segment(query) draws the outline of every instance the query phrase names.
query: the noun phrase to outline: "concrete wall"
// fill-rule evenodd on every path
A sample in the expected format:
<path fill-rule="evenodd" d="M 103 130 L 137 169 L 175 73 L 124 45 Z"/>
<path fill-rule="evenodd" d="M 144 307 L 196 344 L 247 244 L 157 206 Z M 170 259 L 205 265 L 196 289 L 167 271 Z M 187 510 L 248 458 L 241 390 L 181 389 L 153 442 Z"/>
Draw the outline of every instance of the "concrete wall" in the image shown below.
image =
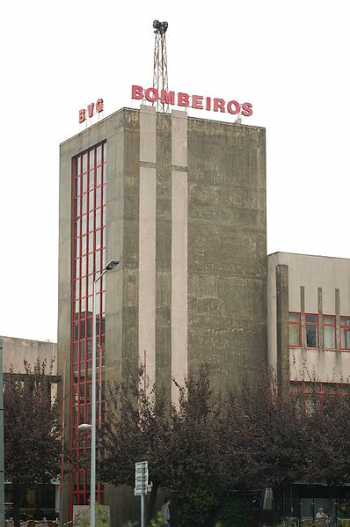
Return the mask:
<path fill-rule="evenodd" d="M 209 360 L 214 383 L 219 387 L 231 386 L 238 382 L 243 369 L 250 370 L 258 364 L 265 364 L 267 357 L 266 297 L 267 287 L 266 234 L 266 208 L 265 129 L 241 126 L 189 118 L 188 149 L 189 192 L 189 239 L 188 243 L 189 303 L 189 362 L 192 369 L 202 360 Z"/>
<path fill-rule="evenodd" d="M 38 359 L 41 363 L 45 360 L 49 369 L 52 361 L 53 367 L 52 375 L 57 375 L 57 344 L 51 342 L 30 340 L 7 337 L 1 337 L 3 342 L 3 363 L 4 373 L 9 372 L 11 368 L 14 373 L 25 373 L 24 361 L 28 362 L 32 367 Z"/>
<path fill-rule="evenodd" d="M 336 315 L 339 321 L 339 315 L 350 315 L 350 260 L 345 259 L 283 253 L 276 253 L 268 256 L 268 320 L 269 360 L 272 365 L 276 365 L 278 352 L 277 339 L 276 279 L 276 269 L 281 265 L 288 267 L 288 298 L 289 311 L 300 313 L 312 313 L 320 315 Z M 305 338 L 302 338 L 301 348 L 289 348 L 290 376 L 291 380 L 299 380 L 306 376 L 306 371 L 314 374 L 322 382 L 338 382 L 350 376 L 350 352 L 339 350 L 339 327 L 337 333 L 337 350 L 325 350 L 321 347 L 312 349 L 305 349 Z M 321 316 L 319 316 L 319 326 L 322 331 Z M 302 323 L 302 331 L 305 332 L 305 327 Z M 288 319 L 284 322 L 288 325 Z"/>

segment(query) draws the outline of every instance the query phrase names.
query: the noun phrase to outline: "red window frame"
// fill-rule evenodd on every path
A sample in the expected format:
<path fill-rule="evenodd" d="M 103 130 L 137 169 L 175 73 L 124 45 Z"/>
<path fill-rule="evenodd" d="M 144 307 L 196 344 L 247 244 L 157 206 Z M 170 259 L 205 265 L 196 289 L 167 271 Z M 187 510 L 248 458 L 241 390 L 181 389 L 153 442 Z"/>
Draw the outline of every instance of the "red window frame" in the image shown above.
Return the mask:
<path fill-rule="evenodd" d="M 72 242 L 72 319 L 71 342 L 71 389 L 70 412 L 70 448 L 77 464 L 70 466 L 70 495 L 71 513 L 73 504 L 88 505 L 90 496 L 90 471 L 83 466 L 90 455 L 90 435 L 78 433 L 78 426 L 84 422 L 89 422 L 91 411 L 92 329 L 93 320 L 92 313 L 92 295 L 94 278 L 101 273 L 105 265 L 106 247 L 106 198 L 107 142 L 102 142 L 76 156 L 72 161 L 72 228 L 71 232 Z M 104 406 L 105 324 L 105 280 L 101 279 L 98 283 L 96 293 L 97 389 L 97 422 L 100 423 L 102 419 L 101 410 Z M 98 481 L 97 488 L 97 501 L 100 502 L 104 488 Z"/>
<path fill-rule="evenodd" d="M 290 326 L 298 326 L 298 344 L 291 344 L 289 338 L 289 346 L 292 347 L 300 347 L 301 345 L 301 314 L 296 312 L 289 312 L 289 320 L 288 325 L 290 329 Z M 291 315 L 293 316 L 297 316 L 299 320 L 295 321 L 291 320 Z"/>
<path fill-rule="evenodd" d="M 333 334 L 334 346 L 332 347 L 326 347 L 325 344 L 325 340 L 324 336 L 325 334 L 325 330 L 323 333 L 323 348 L 327 350 L 333 350 L 337 349 L 336 334 L 336 316 L 334 315 L 330 315 L 324 314 L 323 317 L 323 328 L 328 327 L 332 327 L 333 329 Z M 326 316 L 328 318 L 332 318 L 333 322 L 331 324 L 325 321 Z"/>
<path fill-rule="evenodd" d="M 346 330 L 350 332 L 350 316 L 345 316 L 347 315 L 343 316 L 340 316 L 340 349 L 343 350 L 350 350 L 350 341 L 349 343 L 349 347 L 347 347 L 344 345 L 343 338 L 343 331 L 341 330 Z M 344 321 L 348 321 L 348 323 L 344 323 Z"/>
<path fill-rule="evenodd" d="M 319 347 L 319 340 L 318 319 L 318 314 L 312 313 L 305 313 L 305 320 L 306 340 L 306 348 L 311 349 L 315 349 Z M 307 331 L 308 327 L 315 327 L 316 329 L 316 341 L 315 346 L 309 345 L 308 346 L 307 337 Z M 315 322 L 308 321 L 306 317 L 311 317 L 311 316 L 316 318 Z"/>

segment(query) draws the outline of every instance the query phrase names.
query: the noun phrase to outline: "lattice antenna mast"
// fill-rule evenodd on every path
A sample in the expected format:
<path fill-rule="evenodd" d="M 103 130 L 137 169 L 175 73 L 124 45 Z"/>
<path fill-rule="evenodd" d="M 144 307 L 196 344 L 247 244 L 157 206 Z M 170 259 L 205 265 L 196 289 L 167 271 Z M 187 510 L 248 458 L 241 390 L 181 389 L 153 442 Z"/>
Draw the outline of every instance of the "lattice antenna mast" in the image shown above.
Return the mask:
<path fill-rule="evenodd" d="M 169 111 L 169 104 L 162 103 L 160 99 L 162 90 L 168 91 L 168 81 L 167 58 L 166 34 L 168 27 L 168 23 L 154 20 L 153 25 L 155 35 L 154 58 L 153 88 L 158 91 L 159 97 L 156 103 L 156 110 L 168 113 Z"/>

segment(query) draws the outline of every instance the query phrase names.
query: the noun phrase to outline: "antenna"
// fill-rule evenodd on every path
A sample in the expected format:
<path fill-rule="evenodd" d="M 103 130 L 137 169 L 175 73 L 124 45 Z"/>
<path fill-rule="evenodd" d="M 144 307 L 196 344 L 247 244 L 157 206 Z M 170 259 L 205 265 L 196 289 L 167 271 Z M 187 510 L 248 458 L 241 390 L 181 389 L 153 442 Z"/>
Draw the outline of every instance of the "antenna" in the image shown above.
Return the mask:
<path fill-rule="evenodd" d="M 162 111 L 168 114 L 169 110 L 169 104 L 163 103 L 161 101 L 161 90 L 168 91 L 167 53 L 166 40 L 166 32 L 168 28 L 168 23 L 154 20 L 153 25 L 155 35 L 154 58 L 153 88 L 157 90 L 159 95 L 156 104 L 156 111 Z"/>

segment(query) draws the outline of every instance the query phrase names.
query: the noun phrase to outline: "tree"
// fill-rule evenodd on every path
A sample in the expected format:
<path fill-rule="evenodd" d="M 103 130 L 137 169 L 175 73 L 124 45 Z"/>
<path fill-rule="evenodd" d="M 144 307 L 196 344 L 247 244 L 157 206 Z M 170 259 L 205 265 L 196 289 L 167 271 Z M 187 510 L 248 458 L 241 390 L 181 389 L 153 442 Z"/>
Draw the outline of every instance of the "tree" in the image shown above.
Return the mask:
<path fill-rule="evenodd" d="M 296 480 L 326 483 L 334 487 L 350 482 L 350 398 L 347 390 L 340 385 L 338 392 L 328 396 L 325 390 L 322 402 L 315 393 L 315 404 L 304 408 L 303 394 L 297 395 L 279 391 L 276 377 L 272 372 L 256 374 L 254 384 L 242 376 L 240 386 L 230 393 L 213 395 L 207 366 L 203 365 L 181 386 L 177 385 L 179 396 L 177 403 L 170 406 L 162 390 L 151 389 L 149 396 L 143 391 L 142 369 L 137 377 L 128 374 L 112 388 L 108 405 L 108 416 L 100 434 L 100 442 L 103 452 L 100 468 L 100 478 L 117 486 L 123 484 L 134 486 L 134 465 L 136 461 L 149 460 L 150 479 L 153 483 L 149 513 L 153 510 L 158 488 L 162 487 L 176 491 L 178 499 L 177 509 L 187 515 L 183 522 L 178 518 L 178 525 L 209 525 L 215 509 L 225 503 L 232 491 L 273 487 L 276 512 L 281 504 L 282 492 Z M 316 385 L 314 378 L 309 385 Z"/>
<path fill-rule="evenodd" d="M 47 366 L 45 361 L 41 364 L 38 360 L 33 368 L 25 361 L 25 374 L 16 374 L 11 371 L 4 378 L 4 443 L 5 477 L 12 485 L 12 498 L 15 527 L 20 525 L 19 511 L 21 496 L 28 490 L 40 484 L 48 484 L 60 474 L 60 457 L 61 445 L 57 398 L 52 396 L 52 376 L 46 373 Z"/>
<path fill-rule="evenodd" d="M 116 382 L 111 385 L 107 396 L 107 417 L 97 437 L 101 453 L 98 473 L 101 480 L 117 486 L 124 484 L 134 487 L 135 469 L 135 462 L 147 459 L 149 466 L 149 476 L 152 486 L 148 509 L 148 518 L 153 516 L 158 489 L 162 487 L 167 489 L 178 490 L 209 481 L 213 472 L 210 470 L 211 444 L 213 437 L 211 409 L 209 404 L 211 393 L 207 367 L 203 366 L 197 374 L 190 376 L 183 387 L 179 387 L 179 404 L 171 405 L 162 389 L 156 390 L 154 386 L 150 387 L 149 394 L 145 393 L 143 379 L 143 371 L 141 367 L 136 377 L 129 369 L 120 382 Z"/>
<path fill-rule="evenodd" d="M 152 484 L 150 499 L 148 506 L 148 518 L 153 516 L 156 497 L 159 486 L 165 486 L 170 483 L 169 458 L 172 442 L 168 407 L 163 389 L 156 392 L 153 386 L 148 394 L 144 389 L 143 377 L 144 373 L 141 367 L 136 375 L 132 374 L 130 368 L 128 368 L 121 381 L 110 384 L 107 392 L 106 401 L 108 410 L 106 418 L 98 434 L 98 443 L 101 454 L 98 465 L 98 475 L 99 479 L 117 486 L 125 484 L 134 487 L 135 479 L 135 462 L 148 460 L 149 466 L 149 473 Z"/>
<path fill-rule="evenodd" d="M 341 385 L 332 389 L 336 390 L 330 396 L 325 388 L 322 398 L 318 404 L 314 404 L 309 411 L 307 422 L 308 449 L 307 453 L 309 461 L 308 480 L 322 483 L 326 482 L 329 487 L 335 487 L 350 483 L 350 445 L 348 440 L 350 432 L 350 397 L 348 392 L 343 389 Z M 314 399 L 320 399 L 318 396 Z"/>

